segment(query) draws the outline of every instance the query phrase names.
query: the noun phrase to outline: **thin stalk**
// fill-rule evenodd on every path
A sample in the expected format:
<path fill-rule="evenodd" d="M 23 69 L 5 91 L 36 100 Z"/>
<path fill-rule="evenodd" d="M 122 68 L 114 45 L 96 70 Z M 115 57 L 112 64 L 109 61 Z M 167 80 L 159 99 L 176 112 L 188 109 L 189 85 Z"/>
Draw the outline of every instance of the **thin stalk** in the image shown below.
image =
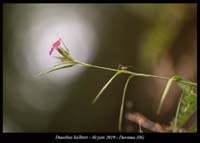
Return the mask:
<path fill-rule="evenodd" d="M 129 76 L 129 77 L 126 82 L 123 93 L 122 101 L 120 111 L 119 121 L 118 126 L 118 130 L 121 131 L 122 127 L 122 121 L 123 113 L 125 98 L 125 96 L 128 84 L 130 80 L 130 79 L 134 77 L 134 75 L 133 75 Z"/>
<path fill-rule="evenodd" d="M 159 76 L 148 74 L 137 73 L 125 70 L 124 70 L 122 71 L 121 69 L 120 70 L 118 69 L 109 68 L 105 67 L 98 66 L 85 63 L 79 61 L 75 61 L 76 63 L 82 66 L 90 67 L 99 69 L 106 70 L 110 71 L 117 72 L 121 70 L 121 71 L 123 72 L 121 73 L 137 76 L 140 77 L 147 77 L 161 79 L 165 80 L 169 80 L 171 78 L 160 76 Z M 192 82 L 183 80 L 179 81 L 176 82 L 181 82 L 183 83 L 192 85 L 197 86 L 197 83 Z"/>
<path fill-rule="evenodd" d="M 77 61 L 76 62 L 80 65 L 90 67 L 100 69 L 111 71 L 116 72 L 120 71 L 119 70 L 110 68 L 103 67 L 89 64 Z"/>
<path fill-rule="evenodd" d="M 120 74 L 121 74 L 121 71 L 117 71 L 119 72 L 116 72 L 113 76 L 103 87 L 100 91 L 92 102 L 93 104 L 97 101 L 100 96 L 108 86 L 112 81 L 112 80 Z"/>
<path fill-rule="evenodd" d="M 157 115 L 159 115 L 161 110 L 161 108 L 163 104 L 164 100 L 166 97 L 170 89 L 170 88 L 172 85 L 175 77 L 174 76 L 170 78 L 167 83 L 163 93 L 161 97 L 161 98 L 157 112 Z"/>
<path fill-rule="evenodd" d="M 175 120 L 173 128 L 173 132 L 176 132 L 177 130 L 177 123 L 178 119 L 177 121 L 178 117 L 178 116 L 181 104 L 183 96 L 184 96 L 185 91 L 183 89 L 183 93 L 181 95 L 178 106 L 176 111 Z"/>

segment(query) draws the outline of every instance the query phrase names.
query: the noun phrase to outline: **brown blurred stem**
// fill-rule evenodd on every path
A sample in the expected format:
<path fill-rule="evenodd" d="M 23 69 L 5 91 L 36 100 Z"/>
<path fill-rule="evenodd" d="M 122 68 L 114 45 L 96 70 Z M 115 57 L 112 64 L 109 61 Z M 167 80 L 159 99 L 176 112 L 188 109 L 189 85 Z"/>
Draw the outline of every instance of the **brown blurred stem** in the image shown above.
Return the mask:
<path fill-rule="evenodd" d="M 134 122 L 138 124 L 142 127 L 151 131 L 156 132 L 164 133 L 165 132 L 171 132 L 172 130 L 171 126 L 163 125 L 162 125 L 158 123 L 156 123 L 152 121 L 140 113 L 134 112 L 136 113 L 128 113 L 126 117 L 129 121 Z M 187 129 L 181 128 L 180 128 L 176 131 L 179 132 L 188 132 Z"/>

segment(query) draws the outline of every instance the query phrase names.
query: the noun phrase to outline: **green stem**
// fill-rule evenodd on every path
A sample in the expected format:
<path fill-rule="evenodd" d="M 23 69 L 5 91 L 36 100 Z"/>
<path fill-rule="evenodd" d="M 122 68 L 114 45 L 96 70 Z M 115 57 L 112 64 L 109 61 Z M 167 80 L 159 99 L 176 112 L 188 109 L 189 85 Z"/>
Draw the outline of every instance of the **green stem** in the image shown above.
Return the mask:
<path fill-rule="evenodd" d="M 128 84 L 130 80 L 130 79 L 134 77 L 134 75 L 130 75 L 126 82 L 123 93 L 122 101 L 120 111 L 119 121 L 118 126 L 118 130 L 121 131 L 122 127 L 122 123 L 123 111 L 125 99 L 126 92 Z"/>
<path fill-rule="evenodd" d="M 177 121 L 178 117 L 178 116 L 180 108 L 180 107 L 184 93 L 185 93 L 184 89 L 183 92 L 181 95 L 178 105 L 176 112 L 174 125 L 173 128 L 173 132 L 176 132 L 177 130 L 177 123 L 178 119 Z"/>
<path fill-rule="evenodd" d="M 123 70 L 122 73 L 136 76 L 141 77 L 148 77 L 161 79 L 165 80 L 169 80 L 171 78 L 160 76 L 159 76 L 148 74 L 137 73 L 125 70 Z M 111 71 L 116 72 L 120 71 L 122 69 L 118 70 L 120 69 L 115 69 L 104 67 L 93 65 L 85 63 L 79 61 L 75 61 L 76 63 L 82 66 L 90 67 L 99 69 Z M 197 86 L 197 83 L 192 82 L 183 80 L 179 81 L 176 82 L 181 82 L 183 83 Z"/>
<path fill-rule="evenodd" d="M 108 70 L 109 71 L 118 72 L 120 70 L 109 68 L 103 67 L 89 64 L 77 61 L 76 62 L 80 65 L 90 67 L 96 68 L 99 69 Z"/>
<path fill-rule="evenodd" d="M 112 80 L 120 74 L 123 72 L 119 71 L 117 72 L 116 72 L 113 76 L 103 87 L 95 98 L 92 103 L 94 104 L 98 99 L 100 96 L 108 86 L 112 81 Z"/>

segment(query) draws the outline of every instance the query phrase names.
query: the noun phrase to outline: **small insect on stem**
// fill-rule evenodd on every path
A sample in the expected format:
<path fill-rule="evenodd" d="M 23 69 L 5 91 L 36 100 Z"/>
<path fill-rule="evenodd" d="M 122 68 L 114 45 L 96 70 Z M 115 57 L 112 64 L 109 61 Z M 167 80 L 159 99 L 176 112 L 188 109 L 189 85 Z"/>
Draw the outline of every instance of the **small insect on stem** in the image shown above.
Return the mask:
<path fill-rule="evenodd" d="M 129 70 L 127 69 L 133 66 L 122 66 L 120 63 L 118 66 L 119 71 L 120 70 Z"/>

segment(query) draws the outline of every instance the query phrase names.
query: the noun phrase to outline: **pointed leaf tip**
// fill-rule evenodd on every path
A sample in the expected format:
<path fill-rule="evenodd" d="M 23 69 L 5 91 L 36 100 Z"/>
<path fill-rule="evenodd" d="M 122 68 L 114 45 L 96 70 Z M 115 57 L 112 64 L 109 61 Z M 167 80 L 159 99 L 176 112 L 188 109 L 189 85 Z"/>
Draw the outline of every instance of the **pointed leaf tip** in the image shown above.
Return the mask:
<path fill-rule="evenodd" d="M 103 87 L 97 95 L 92 102 L 93 105 L 97 100 L 98 100 L 100 96 L 105 90 L 113 80 L 113 79 L 119 75 L 121 73 L 122 73 L 121 69 L 120 71 L 117 71 L 111 78 Z"/>

